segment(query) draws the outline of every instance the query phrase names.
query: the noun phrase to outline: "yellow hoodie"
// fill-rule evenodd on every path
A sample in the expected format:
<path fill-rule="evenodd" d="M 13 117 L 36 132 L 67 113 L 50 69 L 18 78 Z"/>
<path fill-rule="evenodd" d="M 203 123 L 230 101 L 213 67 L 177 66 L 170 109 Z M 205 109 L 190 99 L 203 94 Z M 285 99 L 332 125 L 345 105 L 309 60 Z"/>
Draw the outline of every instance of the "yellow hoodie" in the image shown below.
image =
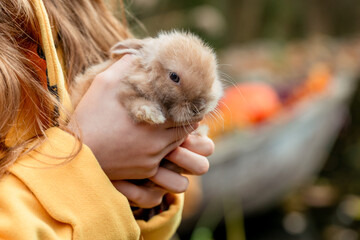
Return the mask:
<path fill-rule="evenodd" d="M 65 158 L 73 153 L 77 143 L 74 137 L 58 128 L 55 127 L 47 130 L 47 138 L 37 149 L 22 157 L 9 169 L 9 174 L 3 177 L 0 181 L 0 239 L 48 240 L 57 239 L 83 239 L 88 240 L 115 239 L 169 239 L 174 233 L 180 222 L 183 200 L 183 194 L 168 194 L 166 200 L 171 204 L 169 210 L 161 213 L 148 221 L 136 221 L 133 216 L 127 199 L 115 189 L 103 171 L 89 148 L 83 145 L 79 154 L 72 160 L 64 162 Z M 46 58 L 50 86 L 57 85 L 59 97 L 64 106 L 71 111 L 71 104 L 65 86 L 64 77 L 59 59 L 55 48 L 48 17 L 42 1 L 38 0 L 33 0 L 41 30 L 42 40 L 42 45 Z M 6 144 L 10 144 L 16 140 L 9 138 Z"/>

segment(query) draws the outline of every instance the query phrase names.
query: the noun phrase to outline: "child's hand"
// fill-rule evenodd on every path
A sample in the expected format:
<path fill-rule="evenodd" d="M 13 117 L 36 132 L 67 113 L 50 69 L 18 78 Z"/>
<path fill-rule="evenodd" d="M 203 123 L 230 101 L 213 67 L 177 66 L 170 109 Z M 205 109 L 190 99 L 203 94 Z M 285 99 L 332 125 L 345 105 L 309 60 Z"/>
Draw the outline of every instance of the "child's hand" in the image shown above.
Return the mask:
<path fill-rule="evenodd" d="M 149 178 L 160 187 L 150 187 L 139 186 L 127 181 L 113 181 L 114 186 L 130 200 L 134 206 L 145 208 L 150 208 L 160 204 L 165 193 L 169 192 L 180 193 L 185 191 L 188 186 L 188 179 L 181 175 L 165 168 L 160 167 L 157 172 L 153 177 Z M 212 154 L 214 150 L 214 143 L 207 137 L 196 135 L 189 135 L 183 144 L 167 155 L 165 158 L 182 167 L 188 174 L 201 175 L 207 172 L 209 168 L 209 163 L 206 157 Z"/>

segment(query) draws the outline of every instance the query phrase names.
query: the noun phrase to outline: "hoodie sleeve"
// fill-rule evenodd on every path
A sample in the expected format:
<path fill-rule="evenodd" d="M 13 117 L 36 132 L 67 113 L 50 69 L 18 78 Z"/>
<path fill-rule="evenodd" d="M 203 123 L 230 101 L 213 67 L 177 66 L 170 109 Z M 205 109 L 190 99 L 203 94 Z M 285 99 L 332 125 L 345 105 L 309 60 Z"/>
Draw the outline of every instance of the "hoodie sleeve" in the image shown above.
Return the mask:
<path fill-rule="evenodd" d="M 170 206 L 168 210 L 161 213 L 153 217 L 148 221 L 141 220 L 137 220 L 141 230 L 141 233 L 145 240 L 150 239 L 159 240 L 166 239 L 170 239 L 175 233 L 180 223 L 184 200 L 184 194 L 167 194 L 165 199 Z"/>
<path fill-rule="evenodd" d="M 60 226 L 72 230 L 73 239 L 139 239 L 141 235 L 146 239 L 169 239 L 175 232 L 180 222 L 183 200 L 183 194 L 176 195 L 170 194 L 165 198 L 170 205 L 169 209 L 154 217 L 148 222 L 136 221 L 133 215 L 127 198 L 116 190 L 104 172 L 89 148 L 84 145 L 80 145 L 72 135 L 58 128 L 54 127 L 46 131 L 47 137 L 36 149 L 21 157 L 10 169 L 10 174 L 0 181 L 0 189 L 5 186 L 11 190 L 17 192 L 21 191 L 33 198 L 31 203 L 19 197 L 16 201 L 9 201 L 4 194 L 0 194 L 0 204 L 5 202 L 12 205 L 6 209 L 21 209 L 17 213 L 25 218 L 10 218 L 19 221 L 11 227 L 15 233 L 17 226 L 24 224 L 28 225 L 40 221 L 49 230 L 54 231 L 54 223 L 60 223 Z M 29 226 L 35 233 L 37 228 Z M 8 193 L 13 196 L 17 194 Z M 46 217 L 39 213 L 44 213 Z"/>

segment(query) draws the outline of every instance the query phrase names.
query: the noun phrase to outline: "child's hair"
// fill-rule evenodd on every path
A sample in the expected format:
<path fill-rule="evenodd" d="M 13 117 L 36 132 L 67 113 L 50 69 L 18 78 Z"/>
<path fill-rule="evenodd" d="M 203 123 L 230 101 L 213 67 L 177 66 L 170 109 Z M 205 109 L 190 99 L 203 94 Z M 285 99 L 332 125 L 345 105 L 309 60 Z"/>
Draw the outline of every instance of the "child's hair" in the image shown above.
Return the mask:
<path fill-rule="evenodd" d="M 40 29 L 31 0 L 9 0 L 0 2 L 0 178 L 6 171 L 24 151 L 28 143 L 44 136 L 44 131 L 54 125 L 53 118 L 53 106 L 61 107 L 55 97 L 40 82 L 33 64 L 29 59 L 29 47 L 35 44 L 40 45 Z M 62 48 L 67 86 L 78 73 L 82 72 L 89 66 L 100 62 L 107 58 L 108 51 L 113 44 L 131 36 L 126 26 L 118 21 L 107 7 L 102 0 L 43 0 L 49 16 L 51 24 L 55 33 L 56 45 Z M 34 137 L 22 142 L 18 142 L 13 146 L 7 146 L 5 140 L 12 128 L 17 126 L 19 121 L 26 121 L 21 124 L 26 127 L 21 134 L 25 136 L 29 134 Z M 67 126 L 59 126 L 64 128 Z"/>

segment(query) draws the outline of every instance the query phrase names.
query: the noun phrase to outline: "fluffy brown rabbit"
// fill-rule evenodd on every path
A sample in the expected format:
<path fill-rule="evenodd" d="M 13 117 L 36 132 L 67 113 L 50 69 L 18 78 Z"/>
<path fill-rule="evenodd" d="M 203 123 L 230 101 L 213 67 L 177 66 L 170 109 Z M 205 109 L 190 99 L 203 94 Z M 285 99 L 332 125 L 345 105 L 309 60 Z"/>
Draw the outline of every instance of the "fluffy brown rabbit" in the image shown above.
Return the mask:
<path fill-rule="evenodd" d="M 183 32 L 173 31 L 171 32 L 162 32 L 156 38 L 130 39 L 115 44 L 110 51 L 111 59 L 101 64 L 92 67 L 83 74 L 78 76 L 70 87 L 71 98 L 75 108 L 91 84 L 96 75 L 103 71 L 125 54 L 131 54 L 135 56 L 135 66 L 127 74 L 118 86 L 119 100 L 128 111 L 135 122 L 147 122 L 151 124 L 160 124 L 168 120 L 172 120 L 180 125 L 184 125 L 201 120 L 204 116 L 215 108 L 222 93 L 222 86 L 218 74 L 216 56 L 211 48 L 206 45 L 195 35 Z M 181 172 L 182 169 L 164 159 L 160 165 L 176 172 Z M 138 181 L 137 184 L 154 185 L 149 181 Z"/>
<path fill-rule="evenodd" d="M 136 56 L 134 72 L 130 72 L 119 85 L 119 100 L 129 112 L 132 118 L 138 122 L 144 121 L 153 124 L 163 123 L 168 119 L 181 124 L 198 121 L 207 113 L 213 110 L 222 94 L 222 87 L 218 77 L 216 56 L 212 50 L 193 34 L 174 31 L 160 33 L 156 38 L 136 39 L 129 39 L 118 43 L 110 49 L 111 59 L 101 64 L 95 66 L 76 78 L 70 89 L 71 96 L 74 107 L 76 106 L 89 87 L 92 81 L 97 74 L 103 71 L 125 54 L 132 54 Z"/>

